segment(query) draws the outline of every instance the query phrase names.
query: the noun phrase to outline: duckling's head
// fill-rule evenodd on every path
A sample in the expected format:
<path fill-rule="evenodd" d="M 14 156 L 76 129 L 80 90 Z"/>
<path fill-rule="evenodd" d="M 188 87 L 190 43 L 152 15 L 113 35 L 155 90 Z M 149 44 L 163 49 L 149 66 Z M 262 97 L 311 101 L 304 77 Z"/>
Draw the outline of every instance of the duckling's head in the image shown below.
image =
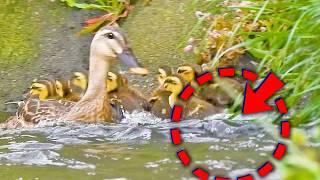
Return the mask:
<path fill-rule="evenodd" d="M 177 69 L 177 73 L 186 81 L 190 83 L 191 82 L 194 80 L 195 76 L 195 71 L 193 67 L 186 65 L 182 65 L 184 66 L 179 66 Z"/>
<path fill-rule="evenodd" d="M 31 96 L 35 96 L 39 98 L 41 100 L 45 100 L 52 96 L 55 96 L 56 94 L 55 87 L 56 89 L 55 84 L 53 80 L 45 79 L 47 80 L 40 80 L 34 81 L 31 85 L 29 89 L 30 89 L 29 94 Z"/>
<path fill-rule="evenodd" d="M 167 77 L 171 75 L 172 75 L 173 72 L 171 67 L 167 66 L 162 66 L 158 68 L 158 72 L 157 77 L 159 84 L 159 85 L 163 85 L 164 82 L 166 78 Z"/>
<path fill-rule="evenodd" d="M 194 65 L 189 64 L 185 64 L 180 66 L 177 68 L 177 74 L 179 74 L 183 79 L 185 81 L 189 83 L 193 81 L 194 81 L 194 80 L 196 76 L 199 72 L 200 70 Z"/>
<path fill-rule="evenodd" d="M 107 77 L 107 92 L 111 92 L 120 89 L 118 88 L 127 87 L 128 85 L 128 80 L 124 77 L 117 73 L 112 72 L 108 72 Z"/>
<path fill-rule="evenodd" d="M 86 74 L 82 72 L 74 72 L 71 78 L 71 84 L 75 86 L 75 87 L 79 87 L 81 90 L 85 91 L 87 88 L 88 82 L 88 78 Z"/>
<path fill-rule="evenodd" d="M 165 80 L 163 86 L 163 88 L 167 91 L 171 92 L 172 94 L 176 95 L 181 94 L 179 93 L 183 90 L 184 84 L 183 80 L 181 78 L 177 76 L 168 76 Z"/>
<path fill-rule="evenodd" d="M 70 81 L 67 81 L 63 79 L 60 78 L 55 80 L 56 88 L 56 93 L 61 97 L 65 97 L 72 92 L 71 86 L 70 85 Z"/>
<path fill-rule="evenodd" d="M 91 46 L 91 52 L 94 56 L 102 58 L 106 60 L 110 61 L 113 59 L 119 59 L 129 67 L 131 72 L 138 74 L 144 75 L 148 74 L 148 70 L 144 68 L 141 67 L 131 49 L 127 40 L 126 36 L 117 28 L 109 26 L 106 26 L 102 28 L 95 34 Z M 112 62 L 108 62 L 109 65 Z"/>

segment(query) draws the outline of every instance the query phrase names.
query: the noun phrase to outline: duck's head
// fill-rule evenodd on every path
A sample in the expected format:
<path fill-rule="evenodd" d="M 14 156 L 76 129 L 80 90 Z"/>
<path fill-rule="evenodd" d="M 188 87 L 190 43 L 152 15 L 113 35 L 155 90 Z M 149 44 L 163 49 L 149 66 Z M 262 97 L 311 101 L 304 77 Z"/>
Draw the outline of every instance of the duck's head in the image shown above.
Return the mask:
<path fill-rule="evenodd" d="M 181 94 L 179 93 L 183 90 L 184 84 L 183 79 L 182 81 L 181 77 L 177 76 L 168 76 L 165 80 L 163 84 L 163 88 L 167 91 L 171 92 L 171 93 L 176 95 Z"/>
<path fill-rule="evenodd" d="M 112 72 L 108 72 L 107 77 L 107 92 L 111 92 L 120 89 L 118 88 L 127 87 L 128 85 L 128 80 L 124 77 L 117 73 Z"/>
<path fill-rule="evenodd" d="M 63 79 L 60 78 L 55 80 L 56 88 L 56 93 L 61 97 L 65 97 L 72 92 L 71 86 L 70 85 L 70 81 L 67 81 Z"/>
<path fill-rule="evenodd" d="M 56 95 L 55 86 L 55 84 L 53 80 L 48 79 L 46 80 L 38 80 L 33 82 L 29 88 L 29 95 L 32 96 L 38 97 L 40 100 L 44 100 L 48 99 L 48 98 Z"/>
<path fill-rule="evenodd" d="M 168 76 L 172 75 L 173 72 L 171 67 L 167 66 L 162 66 L 158 68 L 158 70 L 157 79 L 160 86 L 163 85 L 163 84 L 165 80 Z"/>
<path fill-rule="evenodd" d="M 148 74 L 148 70 L 144 68 L 141 67 L 131 49 L 128 42 L 126 37 L 123 32 L 122 32 L 117 28 L 109 26 L 107 26 L 102 28 L 95 34 L 91 46 L 91 53 L 95 56 L 105 59 L 109 63 L 107 64 L 111 64 L 111 60 L 115 59 L 119 59 L 121 61 L 129 67 L 131 72 L 137 74 L 144 75 Z"/>
<path fill-rule="evenodd" d="M 88 82 L 88 78 L 86 74 L 82 72 L 74 72 L 71 78 L 71 84 L 74 86 L 79 88 L 83 91 L 85 91 L 87 88 Z"/>
<path fill-rule="evenodd" d="M 183 79 L 185 81 L 189 83 L 193 81 L 194 81 L 195 78 L 198 73 L 199 73 L 200 69 L 194 65 L 189 64 L 186 64 L 179 66 L 176 71 L 178 75 L 180 75 Z"/>

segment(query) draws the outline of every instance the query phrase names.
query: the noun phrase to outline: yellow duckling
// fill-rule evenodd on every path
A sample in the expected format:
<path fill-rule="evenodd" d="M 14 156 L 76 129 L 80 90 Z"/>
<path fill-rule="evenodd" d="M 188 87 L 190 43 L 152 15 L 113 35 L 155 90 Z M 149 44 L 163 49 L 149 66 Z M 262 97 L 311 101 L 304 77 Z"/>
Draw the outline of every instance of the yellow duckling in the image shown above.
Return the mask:
<path fill-rule="evenodd" d="M 159 87 L 162 86 L 166 78 L 167 77 L 173 74 L 173 69 L 170 67 L 165 65 L 158 68 L 158 70 L 157 78 L 159 85 Z"/>
<path fill-rule="evenodd" d="M 140 92 L 130 87 L 129 86 L 128 81 L 125 77 L 120 75 L 120 74 L 112 72 L 108 72 L 107 81 L 107 91 L 110 98 L 118 99 L 123 107 L 125 111 L 131 112 L 134 110 L 149 110 L 149 105 L 147 101 Z"/>
<path fill-rule="evenodd" d="M 29 91 L 27 95 L 27 98 L 33 97 L 34 98 L 39 98 L 40 100 L 53 99 L 60 99 L 57 93 L 56 92 L 56 88 L 55 83 L 53 79 L 45 79 L 41 80 L 38 80 L 33 82 L 29 88 Z"/>
<path fill-rule="evenodd" d="M 190 83 L 195 89 L 196 87 L 197 89 L 198 85 L 195 80 L 195 79 L 198 74 L 199 76 L 202 71 L 200 66 L 199 65 L 187 63 L 177 67 L 176 73 L 183 78 L 183 79 L 186 83 Z"/>
<path fill-rule="evenodd" d="M 88 84 L 88 78 L 87 73 L 81 72 L 73 72 L 73 74 L 70 81 L 71 81 L 71 85 L 76 88 L 72 88 L 74 89 L 79 88 L 81 93 L 84 94 L 87 88 Z"/>
<path fill-rule="evenodd" d="M 136 59 L 128 45 L 128 41 L 122 32 L 113 27 L 108 26 L 99 30 L 95 35 L 91 44 L 90 55 L 88 88 L 83 97 L 77 103 L 63 100 L 48 100 L 42 101 L 38 99 L 31 98 L 21 104 L 16 117 L 12 120 L 22 122 L 20 124 L 29 123 L 35 124 L 43 120 L 73 120 L 90 123 L 95 122 L 117 122 L 118 118 L 119 118 L 116 110 L 112 106 L 107 95 L 107 85 L 105 80 L 113 60 L 119 59 L 130 67 L 130 71 L 137 74 L 144 75 L 149 72 L 145 69 L 140 67 Z"/>

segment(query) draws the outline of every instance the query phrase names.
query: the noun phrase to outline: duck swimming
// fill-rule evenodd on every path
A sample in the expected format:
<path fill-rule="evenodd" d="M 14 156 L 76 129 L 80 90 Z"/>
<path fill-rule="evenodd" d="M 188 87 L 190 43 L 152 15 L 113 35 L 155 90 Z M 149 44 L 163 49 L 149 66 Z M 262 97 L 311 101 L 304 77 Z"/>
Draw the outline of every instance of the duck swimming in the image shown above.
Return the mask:
<path fill-rule="evenodd" d="M 81 100 L 72 107 L 69 112 L 65 114 L 61 117 L 62 119 L 75 120 L 83 122 L 99 122 L 103 121 L 110 122 L 116 122 L 116 120 L 113 116 L 112 110 L 107 93 L 107 86 L 106 79 L 112 62 L 118 59 L 130 67 L 130 72 L 137 74 L 144 75 L 149 72 L 145 69 L 140 67 L 132 51 L 129 46 L 126 38 L 122 32 L 117 29 L 113 27 L 108 26 L 101 29 L 97 32 L 93 39 L 91 46 L 90 54 L 88 86 L 86 91 Z"/>
<path fill-rule="evenodd" d="M 19 124 L 24 124 L 25 122 L 35 124 L 43 120 L 55 120 L 59 119 L 64 120 L 72 120 L 89 123 L 96 122 L 117 122 L 118 118 L 117 109 L 113 108 L 107 95 L 107 85 L 105 79 L 107 78 L 107 74 L 113 61 L 118 59 L 130 67 L 130 72 L 137 74 L 144 75 L 148 73 L 147 69 L 141 68 L 128 44 L 128 42 L 124 34 L 117 28 L 107 26 L 100 29 L 95 35 L 92 41 L 90 51 L 88 88 L 83 97 L 77 103 L 65 100 L 43 100 L 31 98 L 21 103 L 15 118 L 10 118 L 10 121 L 16 121 L 23 122 Z"/>

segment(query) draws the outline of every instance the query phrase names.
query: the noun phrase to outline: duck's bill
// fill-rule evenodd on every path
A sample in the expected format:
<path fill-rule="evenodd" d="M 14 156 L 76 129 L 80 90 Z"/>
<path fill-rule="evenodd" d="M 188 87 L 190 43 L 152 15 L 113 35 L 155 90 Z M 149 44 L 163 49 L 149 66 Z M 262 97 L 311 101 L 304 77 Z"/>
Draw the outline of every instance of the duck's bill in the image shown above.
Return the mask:
<path fill-rule="evenodd" d="M 144 68 L 141 67 L 137 60 L 137 59 L 130 49 L 126 49 L 128 50 L 124 50 L 121 54 L 118 54 L 118 58 L 125 64 L 129 67 L 130 72 L 134 73 L 135 74 L 144 75 L 148 74 L 148 70 Z"/>

